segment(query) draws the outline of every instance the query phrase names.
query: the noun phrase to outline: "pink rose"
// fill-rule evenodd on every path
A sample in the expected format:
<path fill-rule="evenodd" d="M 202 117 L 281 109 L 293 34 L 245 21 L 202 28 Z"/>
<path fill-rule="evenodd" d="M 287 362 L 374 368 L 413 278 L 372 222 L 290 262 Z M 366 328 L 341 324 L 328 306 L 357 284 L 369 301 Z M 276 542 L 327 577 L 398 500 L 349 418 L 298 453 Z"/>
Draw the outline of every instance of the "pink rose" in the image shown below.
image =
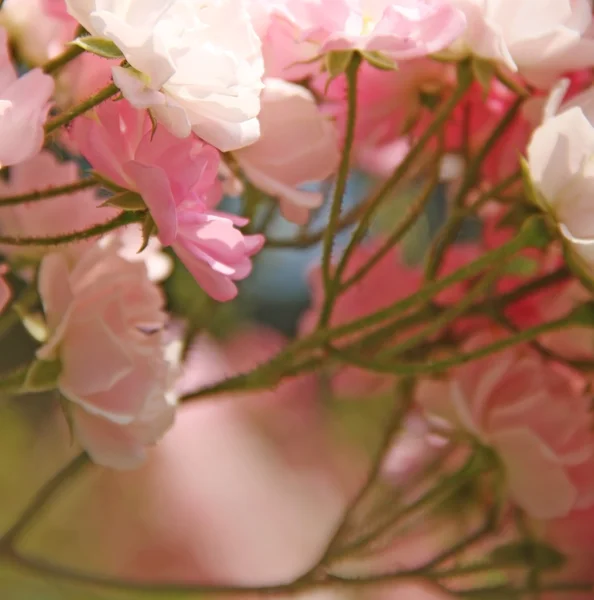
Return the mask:
<path fill-rule="evenodd" d="M 546 363 L 536 352 L 527 347 L 515 347 L 495 355 L 460 366 L 447 380 L 421 380 L 416 397 L 429 418 L 446 436 L 449 429 L 462 430 L 493 450 L 503 466 L 511 499 L 534 518 L 548 519 L 564 516 L 576 507 L 585 507 L 594 503 L 594 484 L 591 474 L 594 463 L 594 436 L 591 430 L 590 400 L 583 392 L 580 380 L 576 381 L 566 372 Z M 463 350 L 469 352 L 495 340 L 494 335 L 485 331 L 470 340 Z"/>
<path fill-rule="evenodd" d="M 0 27 L 0 167 L 17 164 L 30 158 L 41 150 L 44 142 L 44 125 L 50 106 L 49 102 L 54 90 L 54 80 L 39 69 L 35 69 L 18 78 L 8 52 L 7 37 L 6 31 Z"/>
<path fill-rule="evenodd" d="M 98 172 L 124 188 L 137 192 L 147 206 L 158 229 L 158 236 L 163 245 L 172 247 L 198 282 L 210 296 L 220 301 L 231 300 L 238 292 L 234 282 L 248 276 L 251 270 L 251 256 L 260 250 L 264 242 L 262 235 L 244 235 L 237 229 L 248 221 L 214 209 L 221 199 L 221 188 L 217 180 L 220 159 L 218 151 L 193 135 L 180 140 L 161 126 L 152 135 L 150 118 L 145 111 L 137 111 L 124 101 L 104 103 L 95 110 L 96 119 L 79 118 L 72 127 L 72 139 L 82 154 Z"/>
<path fill-rule="evenodd" d="M 339 161 L 338 136 L 333 123 L 319 111 L 312 94 L 302 86 L 277 79 L 265 79 L 265 88 L 261 97 L 262 108 L 259 116 L 261 136 L 257 142 L 233 153 L 246 175 L 255 186 L 280 200 L 282 212 L 287 219 L 300 224 L 307 222 L 309 210 L 319 208 L 324 200 L 320 192 L 303 191 L 296 188 L 304 183 L 321 181 L 330 176 L 336 169 Z"/>
<path fill-rule="evenodd" d="M 39 275 L 39 290 L 50 334 L 46 344 L 38 350 L 37 357 L 44 361 L 59 360 L 60 370 L 57 385 L 62 394 L 72 402 L 71 413 L 75 434 L 82 445 L 97 463 L 118 468 L 133 468 L 145 458 L 145 446 L 156 442 L 173 423 L 175 401 L 171 389 L 173 367 L 168 357 L 163 335 L 167 315 L 163 311 L 164 299 L 159 289 L 148 279 L 145 266 L 141 263 L 130 263 L 119 256 L 115 245 L 105 246 L 97 245 L 89 249 L 73 266 L 61 253 L 50 254 L 42 260 Z"/>

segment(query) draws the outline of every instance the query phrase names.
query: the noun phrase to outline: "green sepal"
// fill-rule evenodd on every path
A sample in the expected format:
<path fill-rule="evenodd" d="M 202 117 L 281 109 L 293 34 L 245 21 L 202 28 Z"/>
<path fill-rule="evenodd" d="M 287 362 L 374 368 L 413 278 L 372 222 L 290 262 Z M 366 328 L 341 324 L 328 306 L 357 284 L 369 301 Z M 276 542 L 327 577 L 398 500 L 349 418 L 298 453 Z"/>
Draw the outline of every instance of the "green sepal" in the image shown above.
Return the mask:
<path fill-rule="evenodd" d="M 130 191 L 126 191 L 107 199 L 101 206 L 113 206 L 125 211 L 137 211 L 146 210 L 146 205 L 140 195 L 135 192 Z"/>
<path fill-rule="evenodd" d="M 483 59 L 477 57 L 473 57 L 471 66 L 473 75 L 476 80 L 481 86 L 483 90 L 483 96 L 485 99 L 491 87 L 491 83 L 496 71 L 495 66 L 491 61 Z"/>
<path fill-rule="evenodd" d="M 324 58 L 325 69 L 328 74 L 328 79 L 325 88 L 325 93 L 327 93 L 329 86 L 335 78 L 346 72 L 355 54 L 355 52 L 351 50 L 347 51 L 339 51 L 329 52 Z"/>
<path fill-rule="evenodd" d="M 148 245 L 151 237 L 157 233 L 157 229 L 156 225 L 149 212 L 147 212 L 144 220 L 142 224 L 142 244 L 137 253 L 141 253 Z"/>
<path fill-rule="evenodd" d="M 104 38 L 93 36 L 85 36 L 77 38 L 70 44 L 78 46 L 86 51 L 108 59 L 119 59 L 123 58 L 123 54 L 116 44 L 109 40 Z"/>
<path fill-rule="evenodd" d="M 59 375 L 61 371 L 61 365 L 59 360 L 46 361 L 37 359 L 32 363 L 27 372 L 23 386 L 23 389 L 30 392 L 41 392 L 56 389 Z"/>
<path fill-rule="evenodd" d="M 397 70 L 397 66 L 396 62 L 386 55 L 380 52 L 374 51 L 361 51 L 360 53 L 363 59 L 372 66 L 377 69 L 386 71 Z"/>

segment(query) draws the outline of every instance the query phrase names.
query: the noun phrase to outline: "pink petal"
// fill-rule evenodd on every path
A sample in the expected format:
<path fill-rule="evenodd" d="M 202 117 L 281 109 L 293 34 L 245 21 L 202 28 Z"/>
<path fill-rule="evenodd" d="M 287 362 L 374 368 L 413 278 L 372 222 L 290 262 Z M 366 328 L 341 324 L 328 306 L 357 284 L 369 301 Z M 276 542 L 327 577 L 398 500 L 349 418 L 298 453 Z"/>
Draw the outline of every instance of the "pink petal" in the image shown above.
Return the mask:
<path fill-rule="evenodd" d="M 133 437 L 126 427 L 112 423 L 100 417 L 89 414 L 83 410 L 75 407 L 73 411 L 74 431 L 77 439 L 95 463 L 105 466 L 124 470 L 133 469 L 139 466 L 145 460 L 145 451 L 143 445 Z"/>
<path fill-rule="evenodd" d="M 158 229 L 160 241 L 166 246 L 172 244 L 177 234 L 177 217 L 176 204 L 167 174 L 161 168 L 150 165 L 145 165 L 135 161 L 131 161 L 124 166 L 125 172 L 134 180 L 137 190 L 145 202 Z"/>
<path fill-rule="evenodd" d="M 538 519 L 550 519 L 565 516 L 575 505 L 577 498 L 577 491 L 560 461 L 543 442 L 527 429 L 509 429 L 491 434 L 489 442 L 495 447 L 505 466 L 510 493 L 515 502 L 531 516 Z"/>

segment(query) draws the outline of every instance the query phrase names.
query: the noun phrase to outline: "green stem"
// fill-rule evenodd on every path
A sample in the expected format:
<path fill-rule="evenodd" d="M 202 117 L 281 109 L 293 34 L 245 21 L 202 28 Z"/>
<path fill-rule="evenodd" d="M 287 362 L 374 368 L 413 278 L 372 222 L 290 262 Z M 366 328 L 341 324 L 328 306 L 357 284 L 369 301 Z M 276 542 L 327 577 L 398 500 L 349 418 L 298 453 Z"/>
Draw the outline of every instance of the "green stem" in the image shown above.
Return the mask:
<path fill-rule="evenodd" d="M 378 326 L 387 320 L 416 306 L 426 304 L 442 291 L 455 284 L 480 274 L 483 270 L 508 258 L 527 247 L 541 247 L 546 241 L 543 237 L 543 224 L 541 218 L 535 217 L 528 220 L 514 239 L 484 255 L 447 276 L 435 282 L 427 284 L 417 292 L 377 312 L 329 329 L 319 329 L 307 337 L 297 340 L 288 346 L 272 360 L 246 374 L 241 374 L 185 395 L 183 401 L 195 400 L 216 394 L 247 389 L 253 390 L 262 389 L 278 383 L 284 374 L 278 370 L 292 363 L 296 355 L 306 350 L 315 349 L 335 339 L 360 332 L 365 328 Z"/>
<path fill-rule="evenodd" d="M 410 380 L 403 380 L 400 384 L 401 394 L 393 410 L 387 425 L 384 431 L 380 445 L 373 458 L 372 465 L 363 484 L 356 495 L 348 505 L 334 533 L 328 543 L 325 550 L 317 564 L 322 565 L 331 561 L 337 555 L 341 556 L 340 545 L 343 535 L 347 532 L 352 517 L 377 481 L 383 465 L 385 456 L 392 446 L 396 434 L 400 432 L 403 421 L 412 405 L 413 397 L 412 393 L 414 382 Z"/>
<path fill-rule="evenodd" d="M 78 45 L 71 45 L 59 55 L 45 63 L 41 69 L 47 74 L 51 74 L 54 73 L 86 51 Z"/>
<path fill-rule="evenodd" d="M 43 190 L 37 190 L 24 194 L 15 196 L 0 198 L 0 209 L 4 207 L 34 202 L 42 200 L 75 193 L 82 190 L 97 186 L 97 182 L 92 178 L 88 178 L 66 185 L 47 188 Z"/>
<path fill-rule="evenodd" d="M 364 266 L 341 285 L 341 289 L 344 290 L 359 282 L 397 243 L 399 243 L 424 211 L 431 198 L 437 182 L 437 169 L 435 175 L 429 182 L 421 195 L 413 201 L 407 210 L 404 216 L 384 244 Z"/>
<path fill-rule="evenodd" d="M 436 503 L 466 483 L 466 480 L 459 477 L 456 474 L 443 478 L 443 480 L 412 502 L 404 507 L 367 533 L 359 538 L 354 542 L 342 548 L 339 553 L 335 554 L 335 559 L 351 556 L 363 549 L 376 540 L 383 534 L 394 530 L 394 527 L 400 523 L 405 519 L 419 510 L 423 509 L 429 505 Z"/>
<path fill-rule="evenodd" d="M 462 267 L 451 274 L 435 282 L 429 283 L 416 292 L 386 308 L 366 316 L 329 330 L 322 330 L 303 340 L 299 340 L 295 345 L 309 346 L 322 344 L 332 339 L 355 333 L 366 327 L 377 325 L 398 313 L 403 312 L 421 304 L 425 304 L 432 300 L 437 294 L 455 284 L 478 275 L 484 270 L 514 255 L 521 250 L 528 247 L 541 247 L 546 241 L 543 237 L 543 224 L 540 218 L 536 217 L 526 222 L 516 237 L 505 244 L 485 254 L 476 260 Z"/>
<path fill-rule="evenodd" d="M 323 240 L 326 233 L 326 228 L 303 235 L 299 235 L 292 238 L 279 239 L 267 236 L 266 243 L 266 248 L 308 248 L 317 244 Z M 337 232 L 341 231 L 357 222 L 364 212 L 366 204 L 362 204 L 358 204 L 349 210 L 339 222 L 337 226 Z"/>
<path fill-rule="evenodd" d="M 328 324 L 336 292 L 336 286 L 331 273 L 332 254 L 333 246 L 339 221 L 350 168 L 352 149 L 354 142 L 357 113 L 357 89 L 358 73 L 362 58 L 359 53 L 355 51 L 346 70 L 347 88 L 347 123 L 344 144 L 333 195 L 328 224 L 323 241 L 322 264 L 322 272 L 325 294 L 325 300 L 320 316 L 320 326 Z"/>
<path fill-rule="evenodd" d="M 423 133 L 391 176 L 369 203 L 366 210 L 353 234 L 349 243 L 343 254 L 336 270 L 335 278 L 340 281 L 351 255 L 354 251 L 364 236 L 367 229 L 376 210 L 392 190 L 407 173 L 412 165 L 422 153 L 429 140 L 437 134 L 451 115 L 452 111 L 456 108 L 459 102 L 472 84 L 472 76 L 469 61 L 459 64 L 459 71 L 458 86 L 450 97 L 437 112 L 432 122 Z"/>
<path fill-rule="evenodd" d="M 74 476 L 89 462 L 86 453 L 82 453 L 75 458 L 65 467 L 54 476 L 49 482 L 44 485 L 18 519 L 0 539 L 0 554 L 10 550 L 24 532 L 33 522 L 61 488 L 63 484 Z"/>
<path fill-rule="evenodd" d="M 461 300 L 444 310 L 427 326 L 418 333 L 409 337 L 404 341 L 391 348 L 384 353 L 380 353 L 376 358 L 379 359 L 391 357 L 399 355 L 430 339 L 441 330 L 458 318 L 468 312 L 472 305 L 489 290 L 499 276 L 500 272 L 500 268 L 495 268 L 484 275 Z"/>
<path fill-rule="evenodd" d="M 428 255 L 427 265 L 425 271 L 425 277 L 429 280 L 434 279 L 440 268 L 447 249 L 455 239 L 460 229 L 464 219 L 468 214 L 461 210 L 468 194 L 476 184 L 485 160 L 501 136 L 514 121 L 525 99 L 519 97 L 512 105 L 498 124 L 491 133 L 489 137 L 467 167 L 461 186 L 453 201 L 454 208 L 458 211 L 444 226 L 443 233 L 439 234 Z M 489 194 L 494 195 L 495 191 L 503 189 L 521 179 L 521 174 L 516 173 L 500 182 Z M 481 204 L 477 202 L 471 208 L 469 215 L 479 209 Z"/>
<path fill-rule="evenodd" d="M 80 241 L 99 236 L 121 227 L 134 223 L 140 222 L 144 216 L 144 212 L 130 212 L 126 211 L 121 213 L 110 221 L 97 225 L 85 230 L 61 235 L 46 237 L 22 237 L 0 236 L 0 244 L 19 246 L 55 246 Z"/>
<path fill-rule="evenodd" d="M 45 131 L 46 135 L 71 122 L 72 120 L 119 93 L 119 89 L 113 82 L 86 100 L 48 121 L 45 126 Z"/>
<path fill-rule="evenodd" d="M 574 320 L 571 315 L 560 319 L 535 326 L 471 352 L 465 353 L 459 353 L 447 359 L 436 361 L 420 363 L 394 363 L 384 364 L 364 359 L 352 355 L 347 351 L 333 348 L 332 352 L 345 362 L 373 372 L 408 376 L 439 373 L 466 363 L 484 358 L 518 344 L 527 342 L 545 333 L 561 329 L 574 323 Z"/>

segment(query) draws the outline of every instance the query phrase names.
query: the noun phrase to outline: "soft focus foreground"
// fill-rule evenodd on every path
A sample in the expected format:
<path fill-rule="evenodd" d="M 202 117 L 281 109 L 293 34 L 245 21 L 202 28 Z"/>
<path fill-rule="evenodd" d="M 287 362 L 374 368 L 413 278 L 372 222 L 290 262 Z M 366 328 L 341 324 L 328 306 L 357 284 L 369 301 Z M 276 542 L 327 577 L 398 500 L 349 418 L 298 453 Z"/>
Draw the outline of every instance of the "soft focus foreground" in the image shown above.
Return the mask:
<path fill-rule="evenodd" d="M 167 599 L 229 597 L 437 600 L 448 599 L 594 599 L 594 199 L 594 18 L 590 0 L 0 0 L 0 564 L 0 596 L 12 599 Z"/>

